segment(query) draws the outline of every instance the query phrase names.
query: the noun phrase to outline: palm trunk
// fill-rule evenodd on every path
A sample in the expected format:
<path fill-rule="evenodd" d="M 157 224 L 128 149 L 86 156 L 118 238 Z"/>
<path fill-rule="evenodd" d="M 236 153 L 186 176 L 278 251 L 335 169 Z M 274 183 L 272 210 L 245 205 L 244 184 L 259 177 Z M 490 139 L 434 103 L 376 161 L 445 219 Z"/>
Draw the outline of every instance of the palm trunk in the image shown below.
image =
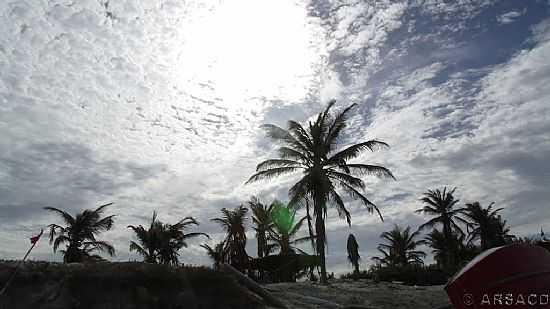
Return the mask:
<path fill-rule="evenodd" d="M 264 256 L 264 252 L 266 251 L 265 246 L 266 248 L 265 233 L 263 232 L 258 232 L 257 235 L 257 243 L 258 247 L 257 250 L 258 258 L 263 258 Z"/>
<path fill-rule="evenodd" d="M 310 208 L 309 210 L 310 204 L 309 206 L 309 201 L 306 197 L 306 212 L 308 225 L 309 235 L 311 239 L 311 245 L 313 250 L 316 251 L 315 243 L 315 239 L 313 229 L 312 222 L 312 218 L 310 214 Z"/>
<path fill-rule="evenodd" d="M 317 238 L 316 236 L 317 253 L 319 256 L 321 269 L 321 273 L 320 284 L 327 284 L 327 278 L 325 258 L 325 230 L 323 214 L 323 210 L 320 203 L 318 201 L 315 206 L 316 216 L 316 221 L 315 219 Z"/>
<path fill-rule="evenodd" d="M 444 256 L 445 264 L 444 269 L 445 267 L 446 271 L 450 271 L 453 267 L 453 256 L 456 252 L 455 253 L 454 243 L 455 242 L 451 241 L 452 237 L 452 233 L 451 228 L 449 223 L 445 221 L 443 225 L 443 231 L 446 241 L 449 246 L 446 251 Z"/>

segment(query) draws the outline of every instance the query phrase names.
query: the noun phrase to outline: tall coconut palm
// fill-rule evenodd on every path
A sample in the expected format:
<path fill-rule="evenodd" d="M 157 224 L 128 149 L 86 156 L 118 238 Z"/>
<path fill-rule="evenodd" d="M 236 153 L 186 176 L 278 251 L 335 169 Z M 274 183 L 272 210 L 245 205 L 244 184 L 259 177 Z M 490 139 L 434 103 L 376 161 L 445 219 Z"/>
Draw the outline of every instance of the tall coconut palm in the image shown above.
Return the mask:
<path fill-rule="evenodd" d="M 340 217 L 345 219 L 351 225 L 351 217 L 338 190 L 342 190 L 353 199 L 359 199 L 361 203 L 365 205 L 370 212 L 376 211 L 382 217 L 376 205 L 364 196 L 365 183 L 357 176 L 372 175 L 394 178 L 391 172 L 383 166 L 354 163 L 348 162 L 367 150 L 373 151 L 381 147 L 390 147 L 386 143 L 376 140 L 371 140 L 348 146 L 342 149 L 338 147 L 343 131 L 346 127 L 350 112 L 356 105 L 351 105 L 333 116 L 330 110 L 336 102 L 332 100 L 323 112 L 319 113 L 315 120 L 309 123 L 305 128 L 299 123 L 292 120 L 288 122 L 288 129 L 284 129 L 272 124 L 262 125 L 267 132 L 269 137 L 284 144 L 279 148 L 279 158 L 267 160 L 258 165 L 255 174 L 246 182 L 248 183 L 296 172 L 302 172 L 302 178 L 290 188 L 289 193 L 291 198 L 290 205 L 296 205 L 300 200 L 309 199 L 313 202 L 313 215 L 315 219 L 316 251 L 320 258 L 321 270 L 321 282 L 326 284 L 327 280 L 325 257 L 325 247 L 326 243 L 325 222 L 327 206 L 331 205 L 336 208 Z"/>
<path fill-rule="evenodd" d="M 252 196 L 248 204 L 252 212 L 252 220 L 255 226 L 254 228 L 256 232 L 257 246 L 257 253 L 259 258 L 269 255 L 269 250 L 267 240 L 267 234 L 269 230 L 273 227 L 273 223 L 271 219 L 271 211 L 273 207 L 273 204 L 269 205 L 269 206 L 262 204 L 258 197 Z"/>
<path fill-rule="evenodd" d="M 354 235 L 350 233 L 348 237 L 347 244 L 347 254 L 349 262 L 353 265 L 355 275 L 359 275 L 359 260 L 360 262 L 359 246 L 356 239 Z"/>
<path fill-rule="evenodd" d="M 65 225 L 51 224 L 48 226 L 50 230 L 50 244 L 53 244 L 53 249 L 55 253 L 61 244 L 66 244 L 66 249 L 62 250 L 64 263 L 82 262 L 88 259 L 98 257 L 93 255 L 94 252 L 105 252 L 111 256 L 114 256 L 115 250 L 113 246 L 107 242 L 99 240 L 96 237 L 101 233 L 109 230 L 113 227 L 114 215 L 102 217 L 105 209 L 114 203 L 110 203 L 98 207 L 94 210 L 87 209 L 73 216 L 66 212 L 57 208 L 51 207 L 45 207 L 44 209 L 58 214 L 63 220 Z"/>
<path fill-rule="evenodd" d="M 138 242 L 131 241 L 130 246 L 130 251 L 135 251 L 144 257 L 144 261 L 150 263 L 159 263 L 169 265 L 179 265 L 179 250 L 188 247 L 187 240 L 195 237 L 202 236 L 209 238 L 207 234 L 199 232 L 185 233 L 188 228 L 193 225 L 198 227 L 199 223 L 192 217 L 186 217 L 175 224 L 167 224 L 163 223 L 157 219 L 157 212 L 154 213 L 148 230 L 141 225 L 137 226 L 129 225 L 128 228 L 132 229 L 138 239 Z"/>
<path fill-rule="evenodd" d="M 443 234 L 447 243 L 451 244 L 453 240 L 453 233 L 455 232 L 464 235 L 464 233 L 461 228 L 456 222 L 460 222 L 467 225 L 469 223 L 458 215 L 465 210 L 462 208 L 457 208 L 455 207 L 459 200 L 454 198 L 455 187 L 449 191 L 445 186 L 442 191 L 438 189 L 434 190 L 428 190 L 420 200 L 425 204 L 423 208 L 416 210 L 417 213 L 423 213 L 434 217 L 419 227 L 419 231 L 425 228 L 432 228 L 438 225 L 441 225 Z M 446 252 L 446 266 L 451 266 L 452 255 L 450 247 Z"/>
<path fill-rule="evenodd" d="M 214 269 L 219 269 L 220 265 L 224 262 L 225 258 L 224 248 L 224 244 L 225 243 L 222 242 L 218 243 L 213 247 L 212 247 L 207 244 L 203 244 L 200 246 L 207 250 L 208 255 L 212 260 L 214 264 Z"/>
<path fill-rule="evenodd" d="M 503 244 L 503 238 L 501 234 L 504 232 L 503 227 L 500 223 L 497 214 L 503 208 L 493 209 L 494 202 L 492 203 L 486 208 L 482 207 L 479 202 L 475 202 L 466 204 L 466 208 L 463 212 L 464 217 L 469 222 L 468 226 L 470 237 L 470 241 L 480 240 L 481 249 L 484 250 Z"/>
<path fill-rule="evenodd" d="M 379 244 L 378 249 L 383 256 L 382 258 L 378 257 L 372 259 L 388 266 L 406 266 L 412 264 L 423 264 L 423 259 L 426 255 L 423 251 L 417 250 L 418 246 L 426 244 L 426 240 L 415 240 L 419 233 L 418 231 L 411 233 L 410 226 L 403 230 L 403 229 L 397 225 L 390 231 L 384 232 L 379 236 L 387 242 L 385 243 Z"/>
<path fill-rule="evenodd" d="M 224 242 L 225 261 L 243 272 L 249 264 L 248 255 L 246 252 L 246 243 L 247 239 L 245 231 L 245 223 L 247 219 L 247 208 L 241 205 L 232 210 L 224 208 L 221 210 L 222 216 L 218 218 L 211 219 L 211 221 L 219 223 L 226 232 L 226 236 Z"/>

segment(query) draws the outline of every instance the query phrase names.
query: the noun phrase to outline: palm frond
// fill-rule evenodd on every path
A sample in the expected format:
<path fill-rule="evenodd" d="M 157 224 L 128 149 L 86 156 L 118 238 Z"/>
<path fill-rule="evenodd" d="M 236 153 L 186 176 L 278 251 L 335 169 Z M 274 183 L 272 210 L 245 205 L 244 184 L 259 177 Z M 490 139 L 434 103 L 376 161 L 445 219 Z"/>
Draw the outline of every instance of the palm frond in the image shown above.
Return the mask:
<path fill-rule="evenodd" d="M 299 167 L 282 167 L 278 168 L 273 168 L 259 172 L 258 172 L 252 176 L 247 180 L 245 184 L 255 182 L 260 180 L 269 179 L 286 174 L 294 172 L 300 169 Z"/>

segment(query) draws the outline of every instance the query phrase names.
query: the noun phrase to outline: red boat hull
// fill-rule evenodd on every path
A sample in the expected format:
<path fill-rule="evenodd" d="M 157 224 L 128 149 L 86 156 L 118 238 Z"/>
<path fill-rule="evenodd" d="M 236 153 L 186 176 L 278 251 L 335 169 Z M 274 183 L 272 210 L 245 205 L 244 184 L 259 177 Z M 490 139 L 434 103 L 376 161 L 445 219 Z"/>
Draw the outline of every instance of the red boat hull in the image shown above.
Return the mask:
<path fill-rule="evenodd" d="M 519 244 L 490 249 L 481 254 L 469 263 L 450 280 L 445 289 L 454 307 L 460 309 L 491 308 L 550 308 L 550 252 L 541 247 Z"/>

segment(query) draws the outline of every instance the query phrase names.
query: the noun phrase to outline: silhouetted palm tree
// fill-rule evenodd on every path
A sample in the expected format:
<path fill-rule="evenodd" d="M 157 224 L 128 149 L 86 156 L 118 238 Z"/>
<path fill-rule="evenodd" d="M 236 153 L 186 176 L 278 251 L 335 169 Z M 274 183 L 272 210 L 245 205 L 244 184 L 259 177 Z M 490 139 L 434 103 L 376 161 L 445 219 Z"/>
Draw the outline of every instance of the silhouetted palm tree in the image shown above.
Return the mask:
<path fill-rule="evenodd" d="M 224 208 L 221 210 L 222 214 L 222 217 L 211 219 L 212 221 L 220 224 L 226 232 L 226 237 L 224 241 L 224 245 L 225 261 L 243 272 L 248 266 L 248 255 L 245 248 L 247 239 L 245 231 L 245 222 L 247 218 L 247 208 L 241 205 L 232 210 Z"/>
<path fill-rule="evenodd" d="M 299 231 L 307 217 L 305 216 L 295 223 L 294 224 L 295 211 L 290 206 L 286 206 L 276 200 L 273 204 L 273 218 L 274 228 L 270 229 L 268 239 L 272 242 L 269 246 L 269 250 L 280 249 L 279 255 L 287 255 L 298 251 L 303 254 L 308 254 L 295 245 L 310 241 L 312 237 L 308 236 L 295 239 L 295 237 Z"/>
<path fill-rule="evenodd" d="M 351 159 L 356 158 L 366 150 L 373 151 L 381 147 L 389 147 L 386 143 L 375 140 L 371 140 L 349 146 L 343 149 L 338 149 L 339 140 L 346 126 L 350 111 L 354 108 L 355 104 L 351 105 L 336 115 L 331 115 L 330 110 L 336 101 L 331 101 L 323 112 L 319 113 L 315 121 L 305 128 L 296 121 L 289 121 L 287 131 L 275 125 L 269 124 L 262 126 L 267 130 L 268 136 L 284 144 L 279 150 L 280 159 L 272 159 L 264 161 L 257 166 L 256 173 L 246 182 L 248 183 L 264 179 L 268 179 L 290 173 L 301 172 L 303 176 L 289 191 L 291 206 L 309 197 L 313 203 L 313 214 L 315 218 L 316 242 L 316 251 L 320 258 L 321 270 L 321 282 L 326 284 L 327 278 L 325 260 L 325 246 L 326 242 L 325 223 L 326 213 L 328 204 L 333 205 L 337 210 L 340 217 L 345 218 L 351 225 L 351 216 L 336 188 L 341 189 L 353 199 L 358 199 L 366 206 L 369 211 L 376 211 L 382 217 L 377 207 L 363 195 L 365 184 L 358 176 L 367 175 L 374 175 L 394 178 L 391 172 L 385 167 L 374 165 L 348 163 Z"/>
<path fill-rule="evenodd" d="M 479 252 L 478 248 L 470 244 L 465 243 L 465 235 L 462 235 L 456 232 L 453 232 L 450 240 L 447 240 L 442 232 L 434 228 L 431 232 L 426 235 L 425 239 L 427 243 L 432 249 L 432 253 L 434 254 L 434 258 L 438 266 L 442 267 L 450 273 L 454 272 L 459 267 L 474 258 Z"/>
<path fill-rule="evenodd" d="M 265 205 L 256 197 L 253 195 L 248 203 L 252 211 L 252 220 L 255 226 L 254 228 L 256 232 L 257 246 L 257 253 L 259 258 L 269 255 L 269 250 L 267 242 L 267 234 L 269 230 L 273 227 L 273 223 L 271 219 L 271 209 L 273 208 L 273 204 L 269 206 Z"/>
<path fill-rule="evenodd" d="M 185 230 L 192 225 L 198 226 L 200 224 L 192 217 L 187 217 L 174 224 L 165 224 L 157 219 L 157 212 L 154 213 L 148 230 L 141 225 L 137 226 L 128 225 L 128 228 L 132 229 L 137 236 L 139 244 L 131 240 L 130 247 L 130 251 L 135 251 L 144 257 L 144 261 L 150 263 L 158 263 L 170 265 L 179 265 L 179 249 L 188 247 L 187 240 L 198 236 L 205 236 L 209 238 L 207 234 L 199 232 L 185 233 Z"/>
<path fill-rule="evenodd" d="M 49 224 L 50 232 L 50 244 L 53 244 L 53 249 L 55 253 L 61 244 L 66 244 L 66 249 L 61 251 L 63 254 L 65 263 L 82 262 L 88 259 L 96 259 L 100 257 L 92 254 L 95 252 L 106 252 L 111 256 L 115 255 L 115 250 L 113 246 L 107 242 L 98 240 L 96 238 L 99 234 L 112 228 L 114 215 L 103 217 L 101 216 L 107 207 L 114 203 L 111 203 L 100 206 L 94 210 L 85 210 L 73 217 L 68 213 L 55 207 L 45 207 L 44 209 L 51 211 L 61 216 L 64 222 L 65 226 L 54 224 Z"/>
<path fill-rule="evenodd" d="M 359 275 L 359 263 L 360 259 L 359 250 L 359 246 L 354 235 L 350 233 L 348 237 L 347 244 L 347 253 L 349 262 L 354 266 L 354 271 L 355 275 Z"/>
<path fill-rule="evenodd" d="M 498 218 L 497 213 L 503 208 L 493 209 L 494 202 L 492 203 L 486 208 L 482 207 L 479 202 L 475 202 L 466 204 L 466 209 L 462 212 L 468 222 L 469 220 L 468 226 L 470 237 L 470 241 L 480 240 L 481 249 L 484 250 L 504 244 L 504 239 L 502 234 L 505 233 L 505 228 Z"/>
<path fill-rule="evenodd" d="M 205 248 L 207 251 L 208 256 L 211 258 L 214 264 L 214 269 L 218 270 L 220 266 L 223 262 L 224 264 L 225 257 L 224 248 L 224 244 L 225 243 L 221 242 L 216 244 L 213 248 L 211 247 L 207 244 L 202 244 L 201 247 Z"/>
<path fill-rule="evenodd" d="M 448 244 L 452 243 L 453 233 L 454 231 L 464 236 L 464 233 L 461 228 L 456 222 L 458 221 L 467 224 L 469 223 L 457 215 L 463 213 L 463 208 L 454 208 L 459 201 L 453 197 L 456 187 L 449 191 L 448 192 L 445 186 L 442 192 L 438 189 L 434 190 L 428 190 L 420 200 L 425 203 L 424 207 L 415 211 L 418 213 L 422 213 L 435 217 L 430 220 L 419 227 L 419 231 L 425 228 L 432 228 L 439 224 L 443 226 L 442 232 Z M 445 267 L 450 266 L 452 258 L 451 249 L 447 250 Z"/>
<path fill-rule="evenodd" d="M 403 230 L 402 228 L 397 225 L 391 231 L 383 233 L 379 236 L 388 242 L 386 243 L 379 244 L 378 248 L 379 252 L 383 254 L 382 258 L 378 257 L 374 257 L 373 260 L 380 262 L 382 264 L 390 266 L 406 266 L 412 264 L 423 264 L 423 258 L 427 255 L 422 251 L 416 249 L 417 247 L 427 243 L 423 240 L 415 240 L 419 233 L 418 231 L 411 233 L 409 227 Z"/>

